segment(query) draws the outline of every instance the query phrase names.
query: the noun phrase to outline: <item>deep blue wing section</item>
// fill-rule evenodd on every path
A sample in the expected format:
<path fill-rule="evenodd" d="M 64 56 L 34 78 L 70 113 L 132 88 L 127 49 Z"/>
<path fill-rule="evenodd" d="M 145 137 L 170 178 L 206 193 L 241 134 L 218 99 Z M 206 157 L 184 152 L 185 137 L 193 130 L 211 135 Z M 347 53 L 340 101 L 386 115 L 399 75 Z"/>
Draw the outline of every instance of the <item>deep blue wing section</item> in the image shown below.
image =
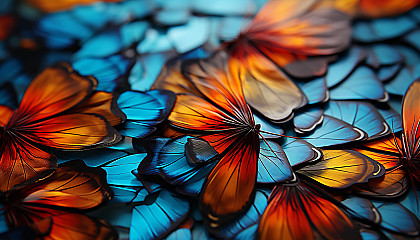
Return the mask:
<path fill-rule="evenodd" d="M 162 148 L 158 154 L 156 167 L 159 171 L 162 178 L 169 183 L 174 185 L 178 185 L 177 190 L 184 194 L 191 195 L 196 195 L 200 192 L 205 179 L 208 174 L 213 168 L 217 162 L 212 161 L 215 156 L 212 154 L 208 154 L 202 151 L 203 161 L 199 164 L 193 163 L 186 158 L 186 145 L 189 139 L 193 139 L 192 137 L 184 136 L 167 142 Z M 203 159 L 207 156 L 207 160 Z"/>
<path fill-rule="evenodd" d="M 131 223 L 130 234 L 130 239 L 136 240 L 145 239 L 161 239 L 177 227 L 187 216 L 190 209 L 189 201 L 181 198 L 163 189 L 158 194 L 152 202 L 150 202 L 146 199 L 145 203 L 134 207 Z"/>
<path fill-rule="evenodd" d="M 349 76 L 353 70 L 357 67 L 359 63 L 365 59 L 366 55 L 362 48 L 356 46 L 351 48 L 345 55 L 340 58 L 335 62 L 329 65 L 327 75 L 326 73 L 325 79 L 326 83 L 329 88 L 335 86 Z"/>
<path fill-rule="evenodd" d="M 381 222 L 381 217 L 378 211 L 374 205 L 367 199 L 354 196 L 352 196 L 341 202 L 343 204 L 351 210 L 347 211 L 353 216 L 360 219 L 364 219 L 377 224 Z"/>
<path fill-rule="evenodd" d="M 137 169 L 141 161 L 146 157 L 147 153 L 141 153 L 137 154 L 130 155 L 110 161 L 100 166 L 107 172 L 107 182 L 112 185 L 136 187 L 142 184 L 137 180 L 137 179 L 131 172 L 136 169 Z"/>
<path fill-rule="evenodd" d="M 390 93 L 398 95 L 403 96 L 406 92 L 411 83 L 420 77 L 420 64 L 415 64 L 417 65 L 408 65 L 401 69 L 399 73 L 385 85 L 385 89 Z"/>
<path fill-rule="evenodd" d="M 281 146 L 277 143 L 271 140 L 260 140 L 260 149 L 258 163 L 258 169 L 257 182 L 262 183 L 270 183 L 283 182 L 292 179 L 292 170 L 286 155 L 283 150 Z"/>
<path fill-rule="evenodd" d="M 316 147 L 323 147 L 335 145 L 363 139 L 366 137 L 366 133 L 359 129 L 350 125 L 345 122 L 330 116 L 324 114 L 324 119 L 322 125 L 316 128 L 311 134 L 301 137 L 308 142 Z"/>
<path fill-rule="evenodd" d="M 119 55 L 115 55 L 107 58 L 84 58 L 77 60 L 73 62 L 73 68 L 81 74 L 84 75 L 92 75 L 98 80 L 98 84 L 96 90 L 101 91 L 113 92 L 118 86 L 125 82 L 127 77 L 126 75 L 128 71 L 131 64 L 130 60 L 125 59 Z"/>
<path fill-rule="evenodd" d="M 403 237 L 404 236 L 418 236 L 420 233 L 420 222 L 416 216 L 405 207 L 399 203 L 381 203 L 377 204 L 374 203 L 378 210 L 382 218 L 381 227 L 387 230 L 391 230 L 385 233 L 392 238 L 393 232 L 400 233 L 395 236 Z"/>
<path fill-rule="evenodd" d="M 291 166 L 293 166 L 309 161 L 315 161 L 321 159 L 323 155 L 321 151 L 306 141 L 301 139 L 293 138 L 286 138 L 286 137 L 281 139 L 282 143 L 281 146 L 289 160 Z"/>
<path fill-rule="evenodd" d="M 311 131 L 318 125 L 322 123 L 323 119 L 323 115 L 324 111 L 321 107 L 311 107 L 313 108 L 303 109 L 300 111 L 298 111 L 293 119 L 293 123 L 295 127 L 295 131 L 299 133 L 301 133 Z"/>
<path fill-rule="evenodd" d="M 147 136 L 155 130 L 155 126 L 165 120 L 169 114 L 174 104 L 176 96 L 173 92 L 165 90 L 153 90 L 145 92 L 128 91 L 121 94 L 117 101 L 119 108 L 126 114 L 127 118 L 126 125 L 123 124 L 119 129 L 120 133 L 126 136 L 139 138 Z"/>
<path fill-rule="evenodd" d="M 376 109 L 373 105 L 367 102 L 355 101 L 329 101 L 325 108 L 324 114 L 334 117 L 362 130 L 367 134 L 370 139 L 386 135 L 390 133 L 390 129 L 388 125 L 381 115 Z"/>
<path fill-rule="evenodd" d="M 388 95 L 385 90 L 381 82 L 377 78 L 375 72 L 369 68 L 365 66 L 360 66 L 344 81 L 330 90 L 330 99 L 337 100 L 352 100 L 365 99 L 381 101 L 388 101 Z"/>

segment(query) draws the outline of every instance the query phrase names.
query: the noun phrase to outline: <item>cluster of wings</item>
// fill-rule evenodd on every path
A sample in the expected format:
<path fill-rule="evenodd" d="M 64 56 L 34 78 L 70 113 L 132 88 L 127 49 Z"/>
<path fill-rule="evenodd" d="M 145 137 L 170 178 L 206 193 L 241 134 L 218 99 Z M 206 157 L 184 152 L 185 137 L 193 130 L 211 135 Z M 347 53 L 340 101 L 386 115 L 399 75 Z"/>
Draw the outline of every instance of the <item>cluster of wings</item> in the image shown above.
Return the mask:
<path fill-rule="evenodd" d="M 339 239 L 420 239 L 420 207 L 417 190 L 420 180 L 420 66 L 420 1 L 374 0 L 216 0 L 212 1 L 99 0 L 1 0 L 0 12 L 0 239 Z"/>

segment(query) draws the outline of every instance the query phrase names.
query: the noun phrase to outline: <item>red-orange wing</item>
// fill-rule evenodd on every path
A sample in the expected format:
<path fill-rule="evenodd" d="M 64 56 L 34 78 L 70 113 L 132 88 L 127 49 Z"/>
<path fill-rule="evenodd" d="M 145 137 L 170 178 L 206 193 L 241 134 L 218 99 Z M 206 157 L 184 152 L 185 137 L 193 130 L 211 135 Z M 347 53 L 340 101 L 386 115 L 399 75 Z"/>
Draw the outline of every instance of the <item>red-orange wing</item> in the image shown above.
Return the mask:
<path fill-rule="evenodd" d="M 6 206 L 6 216 L 9 226 L 29 225 L 40 220 L 50 216 L 62 215 L 66 211 L 70 211 L 75 208 L 83 210 L 92 208 L 97 206 L 112 198 L 112 192 L 106 182 L 106 173 L 100 168 L 96 168 L 88 167 L 82 160 L 75 160 L 60 164 L 59 168 L 49 177 L 36 183 L 30 184 L 22 188 L 12 191 L 7 194 L 7 201 L 4 205 Z"/>
<path fill-rule="evenodd" d="M 26 181 L 35 177 L 39 179 L 51 174 L 57 166 L 56 157 L 34 146 L 27 142 L 19 136 L 13 135 L 3 132 L 0 135 L 0 151 L 1 155 L 0 166 L 0 192 L 6 192 L 16 185 Z"/>
<path fill-rule="evenodd" d="M 4 40 L 9 37 L 15 26 L 16 22 L 16 20 L 14 16 L 10 15 L 1 15 L 0 18 L 0 41 Z"/>
<path fill-rule="evenodd" d="M 44 177 L 52 172 L 56 167 L 56 158 L 52 155 L 38 148 L 33 146 L 20 136 L 6 132 L 5 128 L 13 114 L 13 110 L 6 106 L 0 105 L 0 151 L 1 155 L 0 164 L 0 191 L 5 192 L 9 190 L 14 186 L 25 181 L 37 176 L 40 178 Z"/>
<path fill-rule="evenodd" d="M 278 1 L 269 1 L 258 13 L 236 40 L 228 44 L 231 48 L 230 52 L 231 56 L 238 59 L 242 62 L 246 62 L 246 58 L 255 54 L 259 54 L 269 59 L 278 66 L 282 68 L 290 74 L 300 77 L 322 76 L 325 72 L 328 59 L 322 58 L 313 59 L 308 57 L 312 56 L 327 55 L 334 54 L 345 49 L 349 45 L 351 31 L 348 16 L 338 11 L 331 9 L 315 8 L 317 1 L 296 1 L 280 0 Z M 249 51 L 254 48 L 257 51 Z"/>
<path fill-rule="evenodd" d="M 326 239 L 362 239 L 357 228 L 347 216 L 337 207 L 332 203 L 321 196 L 304 183 L 294 186 L 281 185 L 274 188 L 269 200 L 269 203 L 263 215 L 259 225 L 257 239 L 290 239 L 303 240 Z"/>
<path fill-rule="evenodd" d="M 208 59 L 200 60 L 193 64 L 188 65 L 185 70 L 187 76 L 193 83 L 198 90 L 208 99 L 217 106 L 227 113 L 230 114 L 245 123 L 250 123 L 253 127 L 254 123 L 252 114 L 248 106 L 245 101 L 238 69 L 239 65 L 235 64 L 230 61 L 228 63 L 228 58 L 225 52 L 217 52 L 215 55 Z"/>
<path fill-rule="evenodd" d="M 104 202 L 109 201 L 112 197 L 112 191 L 107 184 L 105 171 L 97 167 L 96 168 L 88 167 L 81 159 L 62 163 L 52 175 L 43 181 L 38 183 L 35 185 L 29 185 L 23 188 L 18 191 L 20 196 L 26 196 L 21 203 L 31 205 L 38 204 L 69 208 L 85 209 L 89 209 L 97 206 Z"/>
<path fill-rule="evenodd" d="M 402 107 L 403 130 L 402 145 L 403 153 L 406 158 L 411 160 L 410 164 L 411 169 L 417 173 L 419 172 L 418 167 L 419 169 L 418 162 L 414 160 L 420 155 L 420 104 L 420 79 L 418 79 L 412 83 L 408 89 L 404 97 Z"/>
<path fill-rule="evenodd" d="M 14 135 L 18 135 L 33 142 L 51 147 L 65 149 L 81 149 L 86 147 L 108 145 L 118 142 L 121 138 L 118 132 L 109 125 L 107 118 L 113 125 L 118 123 L 122 120 L 112 112 L 112 101 L 108 93 L 96 93 L 92 95 L 93 88 L 96 86 L 96 79 L 81 76 L 76 73 L 67 65 L 46 68 L 37 78 L 35 78 L 26 91 L 21 103 L 19 107 L 11 118 L 6 129 Z"/>
<path fill-rule="evenodd" d="M 114 2 L 123 1 L 121 0 L 62 0 L 58 1 L 42 0 L 26 0 L 27 3 L 45 12 L 56 12 L 61 11 L 68 10 L 78 5 L 87 5 L 92 4 L 99 1 L 104 2 Z"/>
<path fill-rule="evenodd" d="M 121 123 L 126 120 L 126 116 L 118 107 L 114 94 L 106 92 L 94 92 L 91 96 L 69 112 L 74 113 L 81 113 L 96 114 L 104 117 L 108 122 L 111 126 L 115 126 Z"/>
<path fill-rule="evenodd" d="M 240 141 L 230 150 L 226 154 L 217 164 L 206 179 L 202 189 L 200 205 L 201 210 L 209 223 L 210 227 L 216 227 L 230 220 L 239 213 L 245 211 L 252 202 L 255 192 L 255 186 L 257 174 L 257 164 L 259 149 L 258 133 L 250 132 L 242 137 Z"/>
<path fill-rule="evenodd" d="M 118 239 L 118 235 L 115 229 L 113 229 L 111 225 L 104 220 L 92 218 L 82 214 L 72 213 L 67 213 L 52 217 L 52 222 L 51 229 L 49 235 L 42 238 L 48 240 L 62 239 L 67 240 L 79 239 L 94 240 L 114 240 Z"/>
<path fill-rule="evenodd" d="M 16 111 L 14 115 L 10 120 L 10 127 L 18 127 L 50 117 L 63 112 L 75 106 L 90 96 L 97 83 L 95 79 L 81 76 L 73 71 L 68 64 L 63 64 L 56 66 L 47 68 L 36 77 L 27 88 L 19 107 Z"/>
<path fill-rule="evenodd" d="M 2 127 L 4 128 L 8 123 L 13 114 L 14 111 L 10 108 L 9 107 L 4 105 L 0 105 L 0 127 Z"/>

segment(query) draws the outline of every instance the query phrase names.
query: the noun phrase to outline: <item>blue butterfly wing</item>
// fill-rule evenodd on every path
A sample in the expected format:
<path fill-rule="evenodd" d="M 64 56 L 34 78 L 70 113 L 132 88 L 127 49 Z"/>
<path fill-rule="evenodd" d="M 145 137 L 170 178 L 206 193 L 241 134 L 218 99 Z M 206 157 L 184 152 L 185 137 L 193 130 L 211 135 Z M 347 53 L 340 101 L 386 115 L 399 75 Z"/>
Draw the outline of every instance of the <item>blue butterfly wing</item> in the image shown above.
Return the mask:
<path fill-rule="evenodd" d="M 366 58 L 366 55 L 362 48 L 358 47 L 352 47 L 345 55 L 340 58 L 336 62 L 329 64 L 328 71 L 325 77 L 326 84 L 329 88 L 335 86 L 349 76 L 354 69 Z"/>
<path fill-rule="evenodd" d="M 207 15 L 243 15 L 254 14 L 256 10 L 256 4 L 251 0 L 234 0 L 230 1 L 216 0 L 209 5 L 207 1 L 203 0 L 196 0 L 192 2 L 192 7 L 194 11 Z"/>
<path fill-rule="evenodd" d="M 84 75 L 92 75 L 98 80 L 98 84 L 96 90 L 101 91 L 113 92 L 124 80 L 125 75 L 128 71 L 130 65 L 131 65 L 130 61 L 125 59 L 118 55 L 116 55 L 108 58 L 85 58 L 77 60 L 73 62 L 73 68 L 81 74 Z"/>
<path fill-rule="evenodd" d="M 380 66 L 387 65 L 391 65 L 403 62 L 404 61 L 403 57 L 396 48 L 387 44 L 375 44 L 371 46 L 371 47 L 366 60 L 366 63 L 371 66 L 376 68 Z"/>
<path fill-rule="evenodd" d="M 129 153 L 122 151 L 112 149 L 108 148 L 103 148 L 99 149 L 93 149 L 81 151 L 76 151 L 58 152 L 54 154 L 58 157 L 58 164 L 63 162 L 72 160 L 81 159 L 90 167 L 95 167 L 99 166 L 116 159 L 124 157 L 129 155 Z"/>
<path fill-rule="evenodd" d="M 372 222 L 377 224 L 381 222 L 381 217 L 376 208 L 368 199 L 358 197 L 354 196 L 352 196 L 341 202 L 343 205 L 350 209 L 349 213 L 354 216 L 358 218 L 368 220 Z"/>
<path fill-rule="evenodd" d="M 133 210 L 130 232 L 130 239 L 136 240 L 145 239 L 160 239 L 164 237 L 178 226 L 187 216 L 190 210 L 190 205 L 188 200 L 180 198 L 179 196 L 174 195 L 166 190 L 161 190 L 155 200 L 151 203 L 147 203 L 147 199 L 145 204 L 135 206 Z"/>
<path fill-rule="evenodd" d="M 306 141 L 301 139 L 291 138 L 281 138 L 282 142 L 281 146 L 289 160 L 291 166 L 293 166 L 309 161 L 316 161 L 322 158 L 323 155 L 322 152 Z"/>
<path fill-rule="evenodd" d="M 322 125 L 315 129 L 311 134 L 301 137 L 308 142 L 316 147 L 323 147 L 335 145 L 363 139 L 366 137 L 366 133 L 359 129 L 350 125 L 345 122 L 330 116 L 324 114 L 324 119 Z"/>
<path fill-rule="evenodd" d="M 318 107 L 313 107 L 308 109 L 304 109 L 301 111 L 297 111 L 294 118 L 293 119 L 293 123 L 295 127 L 295 131 L 299 133 L 301 133 L 311 131 L 317 126 L 322 123 L 324 110 L 322 108 Z"/>
<path fill-rule="evenodd" d="M 256 124 L 260 124 L 261 128 L 260 129 L 267 132 L 278 134 L 283 134 L 284 132 L 282 128 L 278 125 L 266 120 L 262 117 L 261 117 L 257 114 L 254 113 L 253 115 L 255 123 Z M 261 135 L 265 138 L 277 138 L 279 137 L 271 134 L 264 133 L 261 133 Z"/>
<path fill-rule="evenodd" d="M 138 180 L 131 172 L 136 169 L 137 169 L 140 163 L 147 155 L 146 153 L 141 153 L 137 154 L 134 154 L 113 160 L 100 166 L 107 172 L 107 182 L 112 185 L 123 186 L 129 186 L 136 187 L 142 184 Z"/>
<path fill-rule="evenodd" d="M 165 63 L 169 58 L 173 54 L 163 53 L 157 53 L 151 54 L 141 56 L 137 61 L 130 72 L 129 81 L 132 90 L 143 91 L 149 90 L 156 79 Z"/>
<path fill-rule="evenodd" d="M 386 135 L 390 133 L 390 129 L 388 125 L 381 115 L 376 109 L 373 105 L 367 102 L 345 101 L 329 101 L 325 108 L 324 114 L 334 117 L 362 130 L 367 134 L 369 139 L 375 138 Z"/>
<path fill-rule="evenodd" d="M 401 16 L 390 18 L 383 18 L 375 19 L 368 21 L 359 21 L 354 24 L 353 37 L 357 40 L 363 42 L 372 42 L 381 41 L 398 37 L 402 35 L 415 28 L 416 28 L 416 23 L 413 19 L 406 15 L 401 15 Z"/>
<path fill-rule="evenodd" d="M 220 28 L 218 32 L 218 38 L 219 38 L 223 41 L 229 41 L 233 40 L 240 34 L 240 30 L 250 21 L 250 19 L 242 17 L 243 16 L 227 16 L 222 19 L 220 23 Z"/>
<path fill-rule="evenodd" d="M 308 100 L 308 104 L 313 104 L 327 101 L 329 97 L 328 91 L 325 79 L 323 78 L 319 78 L 302 84 L 299 84 L 299 86 L 307 98 Z"/>
<path fill-rule="evenodd" d="M 211 23 L 207 18 L 203 17 L 190 17 L 188 23 L 184 25 L 172 27 L 168 30 L 167 35 L 169 40 L 178 53 L 184 53 L 201 46 L 207 42 L 209 35 L 209 31 Z"/>
<path fill-rule="evenodd" d="M 199 164 L 194 164 L 189 161 L 186 156 L 186 145 L 189 139 L 193 137 L 185 136 L 170 141 L 162 147 L 157 158 L 157 163 L 156 168 L 159 169 L 160 174 L 169 184 L 178 185 L 177 190 L 182 193 L 188 195 L 196 195 L 200 192 L 205 179 L 209 172 L 212 170 L 216 163 L 215 161 L 211 162 L 210 160 L 215 156 L 204 153 L 200 153 L 206 156 L 207 160 Z"/>
<path fill-rule="evenodd" d="M 88 58 L 86 57 L 101 58 L 106 57 L 118 53 L 122 48 L 122 40 L 117 29 L 111 29 L 113 30 L 108 30 L 100 33 L 87 40 L 82 46 L 80 50 L 75 53 L 74 57 L 77 59 Z"/>
<path fill-rule="evenodd" d="M 163 9 L 154 14 L 153 19 L 156 24 L 162 26 L 170 26 L 183 25 L 187 23 L 189 18 L 190 18 L 190 14 L 189 9 L 177 8 L 179 9 L 173 8 L 169 8 L 167 9 Z"/>
<path fill-rule="evenodd" d="M 37 30 L 38 34 L 44 37 L 45 43 L 47 47 L 55 49 L 68 47 L 75 43 L 78 40 L 84 40 L 88 38 L 93 35 L 94 31 L 93 29 L 74 18 L 71 11 L 64 11 L 46 15 L 40 19 L 38 23 Z"/>
<path fill-rule="evenodd" d="M 381 109 L 379 108 L 377 109 L 382 116 L 385 120 L 390 128 L 393 133 L 394 131 L 394 133 L 402 130 L 402 120 L 400 114 L 399 114 L 391 108 L 387 109 Z"/>
<path fill-rule="evenodd" d="M 151 138 L 149 139 L 134 139 L 133 146 L 136 151 L 140 153 L 147 153 L 147 157 L 142 160 L 138 168 L 138 172 L 141 174 L 150 175 L 159 175 L 159 171 L 156 166 L 157 164 L 157 160 L 158 156 L 162 148 L 172 139 L 168 138 Z"/>
<path fill-rule="evenodd" d="M 175 94 L 170 91 L 164 90 L 151 90 L 153 91 L 146 92 L 128 91 L 121 94 L 117 101 L 119 108 L 126 114 L 128 127 L 121 126 L 119 130 L 122 135 L 133 137 L 144 137 L 151 133 L 157 128 L 153 127 L 165 120 L 169 114 L 174 104 L 176 98 Z"/>
<path fill-rule="evenodd" d="M 283 182 L 292 179 L 292 170 L 286 155 L 283 150 L 279 144 L 273 141 L 269 140 L 260 140 L 260 149 L 258 163 L 258 167 L 257 182 L 262 183 L 270 183 Z"/>
<path fill-rule="evenodd" d="M 400 233 L 396 235 L 401 237 L 406 236 L 418 236 L 420 233 L 420 222 L 416 216 L 405 207 L 399 203 L 385 203 L 381 204 L 375 204 L 382 218 L 381 227 L 387 230 L 386 234 L 392 238 L 393 232 Z"/>
<path fill-rule="evenodd" d="M 416 30 L 404 36 L 404 40 L 412 46 L 416 48 L 418 50 L 420 50 L 420 42 L 419 44 L 418 40 L 420 36 L 420 31 L 418 30 Z"/>
<path fill-rule="evenodd" d="M 377 78 L 373 70 L 365 66 L 360 66 L 344 81 L 335 87 L 330 90 L 330 99 L 337 100 L 357 100 L 359 99 L 367 100 L 388 101 L 388 95 L 385 90 L 381 82 Z"/>
<path fill-rule="evenodd" d="M 395 77 L 385 84 L 385 89 L 390 93 L 397 95 L 403 96 L 406 92 L 411 83 L 420 77 L 420 64 L 415 64 L 417 65 L 408 65 L 403 68 Z"/>
<path fill-rule="evenodd" d="M 380 81 L 384 82 L 389 80 L 395 77 L 402 68 L 403 66 L 403 64 L 395 64 L 393 65 L 380 67 L 377 71 L 377 76 Z"/>

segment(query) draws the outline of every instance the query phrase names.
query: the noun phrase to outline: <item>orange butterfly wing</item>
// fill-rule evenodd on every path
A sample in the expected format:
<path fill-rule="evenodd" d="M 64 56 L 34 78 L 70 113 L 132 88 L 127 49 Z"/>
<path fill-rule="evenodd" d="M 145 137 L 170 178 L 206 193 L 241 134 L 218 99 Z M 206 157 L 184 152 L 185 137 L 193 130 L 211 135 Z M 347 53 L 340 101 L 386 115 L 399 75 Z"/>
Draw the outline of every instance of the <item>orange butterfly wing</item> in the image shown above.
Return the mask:
<path fill-rule="evenodd" d="M 9 121 L 6 129 L 15 134 L 18 134 L 24 138 L 37 143 L 51 147 L 66 149 L 81 149 L 87 147 L 101 145 L 109 145 L 118 142 L 121 138 L 118 132 L 110 126 L 105 118 L 108 117 L 113 124 L 119 123 L 119 117 L 111 113 L 111 102 L 106 99 L 110 95 L 102 93 L 96 93 L 91 97 L 93 90 L 97 83 L 95 79 L 81 76 L 71 70 L 71 66 L 64 65 L 53 67 L 49 67 L 34 79 L 27 89 L 19 107 Z M 78 113 L 74 107 L 77 105 L 81 107 Z M 99 115 L 102 112 L 105 116 Z"/>
<path fill-rule="evenodd" d="M 191 95 L 178 95 L 173 111 L 169 117 L 172 125 L 188 130 L 192 130 L 200 134 L 202 138 L 209 142 L 219 153 L 223 154 L 222 158 L 208 176 L 202 189 L 200 207 L 211 227 L 217 227 L 220 223 L 228 221 L 230 217 L 247 209 L 252 201 L 249 201 L 254 195 L 257 170 L 257 162 L 259 147 L 258 133 L 255 129 L 255 123 L 251 112 L 244 98 L 240 81 L 236 69 L 237 65 L 227 64 L 227 58 L 222 52 L 215 55 L 210 59 L 189 65 L 186 70 L 187 76 L 204 98 Z"/>
<path fill-rule="evenodd" d="M 259 225 L 257 239 L 295 239 L 300 240 L 313 239 L 361 239 L 356 227 L 348 217 L 337 207 L 332 203 L 321 196 L 304 183 L 294 186 L 281 185 L 274 188 L 270 197 L 268 206 L 264 212 L 261 221 Z"/>
<path fill-rule="evenodd" d="M 358 147 L 353 149 L 376 161 L 385 167 L 386 172 L 382 177 L 370 180 L 367 184 L 359 185 L 355 187 L 356 191 L 361 194 L 374 197 L 397 197 L 402 195 L 408 188 L 408 176 L 406 171 L 402 168 L 401 162 L 402 156 L 399 150 L 398 146 L 401 146 L 401 140 L 397 137 L 392 137 L 392 135 L 365 143 Z"/>
<path fill-rule="evenodd" d="M 83 210 L 95 207 L 111 199 L 113 194 L 106 182 L 106 175 L 103 169 L 87 167 L 83 161 L 79 160 L 62 163 L 53 175 L 36 183 L 30 184 L 22 188 L 7 193 L 7 201 L 4 205 L 6 206 L 6 218 L 9 226 L 14 227 L 22 225 L 30 225 L 30 224 L 51 216 L 56 216 L 66 214 L 68 210 L 75 208 Z"/>
<path fill-rule="evenodd" d="M 108 122 L 111 126 L 115 126 L 121 123 L 126 120 L 126 115 L 117 107 L 116 99 L 112 93 L 104 92 L 94 92 L 88 99 L 84 101 L 69 112 L 74 113 L 78 113 L 97 114 L 103 116 Z"/>
<path fill-rule="evenodd" d="M 253 132 L 249 132 L 230 150 L 226 154 L 217 164 L 207 177 L 202 189 L 200 207 L 210 221 L 210 227 L 217 227 L 222 223 L 230 220 L 239 213 L 246 210 L 250 203 L 252 202 L 257 175 L 257 164 L 259 149 L 259 135 Z M 255 147 L 251 144 L 256 142 L 258 143 Z"/>
<path fill-rule="evenodd" d="M 411 84 L 408 89 L 404 97 L 402 107 L 403 131 L 403 139 L 402 146 L 405 151 L 404 156 L 410 159 L 419 156 L 420 150 L 419 143 L 420 145 L 420 107 L 419 103 L 420 99 L 420 78 Z"/>
<path fill-rule="evenodd" d="M 326 55 L 334 54 L 343 50 L 349 45 L 351 32 L 349 17 L 342 13 L 333 9 L 316 9 L 316 1 L 294 1 L 280 0 L 278 1 L 270 1 L 261 9 L 250 23 L 239 36 L 238 38 L 230 43 L 231 48 L 230 53 L 232 57 L 236 58 L 245 63 L 247 57 L 257 54 L 264 56 L 290 74 L 300 77 L 322 76 L 325 72 L 328 59 L 307 59 L 311 56 Z M 253 52 L 248 50 L 254 48 L 258 50 Z M 304 62 L 310 60 L 310 64 Z"/>
<path fill-rule="evenodd" d="M 56 12 L 61 11 L 68 10 L 78 5 L 87 5 L 92 4 L 96 2 L 99 2 L 99 0 L 61 0 L 57 1 L 43 0 L 26 0 L 27 3 L 45 12 Z M 123 0 L 100 0 L 103 2 L 118 2 Z"/>

